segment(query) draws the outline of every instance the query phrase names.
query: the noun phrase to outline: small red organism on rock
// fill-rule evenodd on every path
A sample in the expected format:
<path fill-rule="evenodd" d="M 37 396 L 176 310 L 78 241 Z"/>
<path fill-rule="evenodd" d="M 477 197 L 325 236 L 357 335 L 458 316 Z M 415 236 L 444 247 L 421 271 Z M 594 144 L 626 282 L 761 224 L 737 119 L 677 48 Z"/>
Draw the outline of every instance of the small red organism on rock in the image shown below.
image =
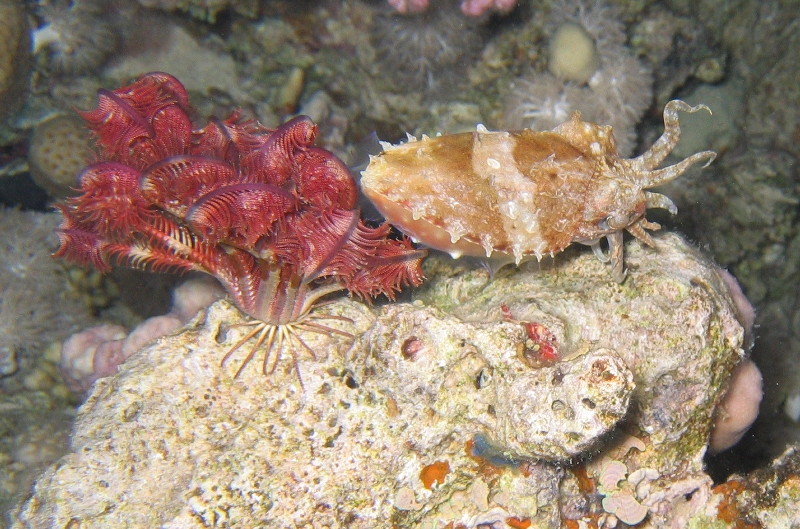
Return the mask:
<path fill-rule="evenodd" d="M 519 344 L 517 353 L 519 358 L 527 365 L 535 368 L 550 365 L 558 361 L 560 357 L 557 340 L 556 336 L 548 329 L 543 325 L 537 322 L 525 322 L 514 319 L 510 310 L 506 304 L 502 304 L 501 309 L 504 320 L 522 325 L 525 331 L 526 337 L 523 342 Z"/>
<path fill-rule="evenodd" d="M 254 338 L 255 344 L 237 371 L 236 377 L 264 344 L 266 351 L 262 370 L 266 374 L 275 371 L 283 347 L 291 352 L 298 375 L 296 344 L 315 356 L 298 331 L 353 337 L 349 333 L 317 323 L 318 319 L 343 319 L 336 316 L 311 314 L 317 300 L 343 288 L 365 300 L 383 293 L 391 300 L 404 285 L 418 285 L 423 279 L 420 263 L 426 252 L 414 249 L 408 239 L 388 239 L 390 225 L 370 227 L 359 218 L 357 186 L 344 163 L 331 153 L 313 145 L 318 129 L 308 116 L 298 116 L 272 131 L 253 121 L 241 120 L 238 111 L 225 120 L 212 119 L 203 128 L 194 128 L 189 118 L 188 96 L 182 84 L 171 75 L 157 72 L 144 75 L 130 85 L 113 91 L 100 89 L 97 109 L 80 113 L 97 140 L 97 162 L 82 170 L 78 196 L 56 206 L 65 217 L 57 231 L 61 244 L 55 255 L 108 272 L 114 263 L 154 271 L 200 271 L 216 276 L 235 304 L 255 321 L 244 324 L 254 328 L 224 356 L 223 365 L 239 347 Z M 269 368 L 270 353 L 276 352 Z"/>
<path fill-rule="evenodd" d="M 525 343 L 525 359 L 530 358 L 529 363 L 536 363 L 537 365 L 550 364 L 558 361 L 559 357 L 556 338 L 544 325 L 536 322 L 526 322 L 524 325 L 528 338 Z"/>
<path fill-rule="evenodd" d="M 410 336 L 401 344 L 401 353 L 404 359 L 415 361 L 418 355 L 425 347 L 424 342 L 415 336 Z"/>

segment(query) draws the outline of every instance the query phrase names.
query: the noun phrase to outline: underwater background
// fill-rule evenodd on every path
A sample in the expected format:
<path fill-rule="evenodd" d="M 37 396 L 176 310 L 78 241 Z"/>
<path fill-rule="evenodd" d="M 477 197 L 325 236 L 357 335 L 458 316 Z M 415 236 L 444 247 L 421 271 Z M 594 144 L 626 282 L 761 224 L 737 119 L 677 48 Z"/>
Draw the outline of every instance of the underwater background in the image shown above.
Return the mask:
<path fill-rule="evenodd" d="M 763 398 L 757 420 L 735 447 L 704 458 L 708 473 L 719 486 L 735 474 L 754 476 L 800 440 L 800 179 L 800 4 L 789 0 L 585 0 L 458 1 L 454 0 L 240 0 L 0 0 L 0 335 L 0 512 L 7 512 L 24 499 L 37 474 L 68 452 L 76 411 L 97 377 L 86 358 L 62 359 L 62 342 L 90 326 L 106 325 L 106 339 L 119 339 L 143 320 L 169 312 L 174 290 L 186 277 L 116 268 L 108 275 L 50 258 L 59 245 L 54 231 L 61 219 L 51 205 L 74 194 L 80 170 L 95 160 L 91 138 L 76 110 L 94 109 L 99 89 L 115 90 L 146 72 L 164 71 L 178 78 L 188 91 L 194 123 L 215 116 L 222 119 L 235 110 L 271 129 L 298 114 L 308 115 L 320 126 L 316 144 L 336 154 L 358 173 L 374 150 L 374 135 L 393 144 L 413 136 L 473 132 L 479 123 L 491 130 L 550 130 L 579 110 L 583 120 L 612 126 L 621 158 L 638 156 L 657 140 L 663 130 L 662 109 L 672 98 L 709 106 L 712 113 L 681 114 L 682 139 L 665 163 L 674 163 L 698 151 L 716 150 L 717 160 L 701 170 L 697 167 L 659 189 L 678 205 L 677 216 L 663 211 L 651 215 L 665 231 L 678 233 L 736 279 L 755 310 L 755 324 L 743 347 L 763 375 Z M 462 268 L 437 261 L 426 268 L 427 277 L 485 272 L 478 262 Z M 219 294 L 205 291 L 198 307 L 208 306 Z M 401 300 L 417 299 L 411 290 Z M 591 253 L 584 246 L 569 251 Z"/>

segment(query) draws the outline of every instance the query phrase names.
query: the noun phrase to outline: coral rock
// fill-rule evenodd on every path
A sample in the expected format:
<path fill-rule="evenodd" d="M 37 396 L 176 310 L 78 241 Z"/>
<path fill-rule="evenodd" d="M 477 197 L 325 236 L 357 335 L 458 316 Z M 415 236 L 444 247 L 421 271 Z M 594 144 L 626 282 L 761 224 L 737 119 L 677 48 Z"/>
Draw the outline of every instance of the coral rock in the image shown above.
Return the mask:
<path fill-rule="evenodd" d="M 411 309 L 403 304 L 385 308 L 372 330 L 372 342 L 377 349 L 387 353 L 378 358 L 384 362 L 380 372 L 397 374 L 398 387 L 406 387 L 405 394 L 393 396 L 398 407 L 412 407 L 421 400 L 439 416 L 460 422 L 466 430 L 485 431 L 493 446 L 512 458 L 542 458 L 560 460 L 579 455 L 587 450 L 627 412 L 630 396 L 634 388 L 632 373 L 613 350 L 599 349 L 547 368 L 533 369 L 520 360 L 521 326 L 510 322 L 484 324 L 463 322 L 452 316 L 445 317 L 431 308 Z M 421 343 L 420 350 L 410 359 L 400 350 L 410 339 Z"/>
<path fill-rule="evenodd" d="M 91 157 L 89 136 L 82 121 L 75 116 L 59 115 L 37 125 L 30 140 L 28 154 L 31 175 L 34 181 L 52 197 L 63 198 L 72 193 L 79 183 L 76 177 L 87 164 Z"/>
<path fill-rule="evenodd" d="M 303 387 L 289 358 L 283 358 L 271 379 L 247 369 L 234 383 L 234 366 L 219 366 L 220 335 L 244 336 L 240 312 L 221 300 L 183 330 L 147 346 L 123 364 L 116 375 L 99 380 L 78 415 L 70 453 L 40 475 L 29 496 L 13 512 L 13 527 L 63 526 L 76 520 L 84 528 L 117 526 L 191 529 L 207 526 L 373 528 L 434 526 L 559 527 L 568 519 L 590 525 L 602 510 L 602 494 L 580 485 L 581 455 L 572 456 L 573 469 L 530 456 L 565 457 L 592 446 L 592 462 L 618 461 L 615 481 L 605 480 L 609 508 L 631 520 L 642 514 L 656 528 L 705 510 L 712 486 L 702 464 L 716 405 L 736 364 L 741 360 L 743 333 L 731 298 L 715 267 L 673 235 L 660 235 L 656 254 L 635 241 L 626 248 L 634 279 L 621 285 L 610 280 L 602 264 L 587 252 L 563 253 L 556 266 L 535 265 L 489 277 L 488 271 L 437 258 L 428 263 L 429 280 L 413 304 L 396 304 L 373 310 L 355 300 L 341 300 L 317 309 L 350 319 L 330 323 L 357 337 L 355 343 L 338 335 L 308 334 L 308 344 L 318 355 L 299 359 Z M 525 361 L 535 348 L 521 322 L 536 322 L 551 332 L 562 356 L 560 362 L 538 369 Z M 520 321 L 504 318 L 502 305 Z"/>

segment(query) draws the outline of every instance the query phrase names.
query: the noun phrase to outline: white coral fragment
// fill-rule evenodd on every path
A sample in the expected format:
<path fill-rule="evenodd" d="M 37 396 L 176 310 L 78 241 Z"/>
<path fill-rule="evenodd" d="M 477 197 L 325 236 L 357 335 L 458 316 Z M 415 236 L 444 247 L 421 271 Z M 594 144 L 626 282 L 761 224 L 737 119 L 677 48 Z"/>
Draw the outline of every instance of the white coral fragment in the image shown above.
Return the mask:
<path fill-rule="evenodd" d="M 410 487 L 404 487 L 399 489 L 395 497 L 394 504 L 395 507 L 400 510 L 418 510 L 423 507 L 421 504 L 417 503 L 414 492 Z"/>
<path fill-rule="evenodd" d="M 625 479 L 628 471 L 624 463 L 617 461 L 611 461 L 604 469 L 601 474 L 598 481 L 598 487 L 602 490 L 610 490 L 617 489 L 619 482 Z"/>
<path fill-rule="evenodd" d="M 620 520 L 629 525 L 635 525 L 641 522 L 646 516 L 648 512 L 648 508 L 644 506 L 635 499 L 631 493 L 621 493 L 606 497 L 602 500 L 602 504 L 605 511 L 615 515 Z"/>

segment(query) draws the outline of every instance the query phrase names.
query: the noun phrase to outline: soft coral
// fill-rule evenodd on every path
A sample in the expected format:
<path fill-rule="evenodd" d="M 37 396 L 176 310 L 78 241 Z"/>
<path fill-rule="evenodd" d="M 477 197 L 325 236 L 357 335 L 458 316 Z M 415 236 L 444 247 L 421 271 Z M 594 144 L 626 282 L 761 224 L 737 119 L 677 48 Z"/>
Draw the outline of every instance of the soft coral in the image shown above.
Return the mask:
<path fill-rule="evenodd" d="M 150 270 L 202 271 L 217 277 L 239 308 L 256 320 L 250 336 L 258 339 L 242 368 L 262 343 L 267 342 L 266 373 L 270 349 L 277 339 L 278 351 L 294 338 L 305 347 L 296 330 L 338 332 L 309 320 L 311 307 L 322 296 L 343 288 L 363 298 L 384 294 L 391 299 L 406 284 L 418 285 L 423 279 L 420 264 L 425 252 L 414 249 L 407 239 L 388 239 L 389 226 L 369 227 L 358 218 L 356 184 L 344 164 L 329 151 L 313 146 L 318 127 L 306 116 L 298 116 L 273 131 L 254 122 L 240 120 L 236 113 L 226 120 L 213 119 L 202 129 L 193 129 L 188 114 L 188 97 L 182 84 L 170 75 L 156 72 L 144 75 L 131 85 L 114 91 L 100 90 L 98 108 L 81 114 L 97 138 L 98 161 L 80 174 L 80 195 L 58 206 L 65 218 L 58 231 L 61 243 L 57 255 L 107 271 L 113 262 Z"/>

